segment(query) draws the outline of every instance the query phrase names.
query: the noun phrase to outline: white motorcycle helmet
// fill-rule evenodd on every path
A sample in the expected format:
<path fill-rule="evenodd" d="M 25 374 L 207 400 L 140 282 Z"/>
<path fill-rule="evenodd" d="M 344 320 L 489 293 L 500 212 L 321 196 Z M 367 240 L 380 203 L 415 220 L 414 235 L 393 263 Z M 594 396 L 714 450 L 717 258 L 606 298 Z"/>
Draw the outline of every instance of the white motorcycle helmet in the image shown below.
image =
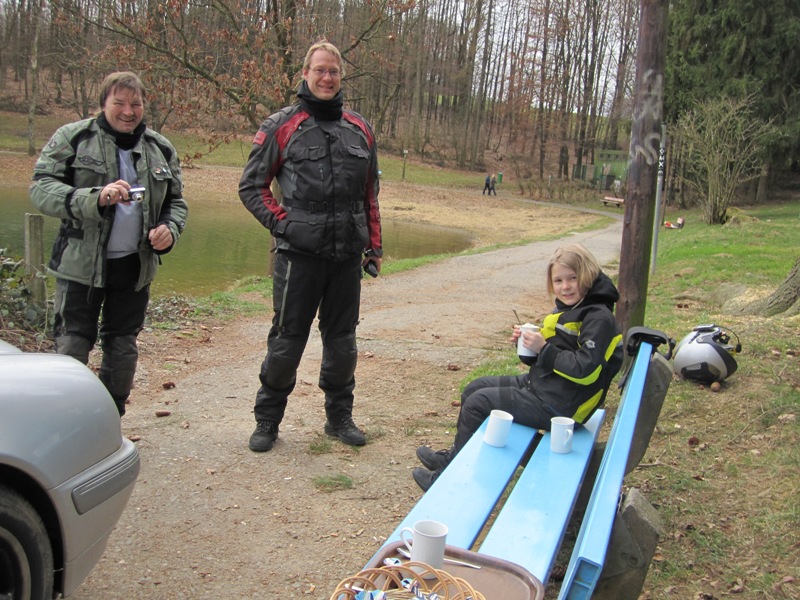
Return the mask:
<path fill-rule="evenodd" d="M 673 365 L 674 372 L 684 379 L 708 383 L 724 380 L 736 371 L 738 364 L 731 354 L 741 352 L 741 345 L 735 333 L 731 331 L 738 341 L 735 346 L 730 343 L 730 336 L 724 332 L 722 327 L 713 325 L 699 325 L 680 341 L 676 347 Z"/>

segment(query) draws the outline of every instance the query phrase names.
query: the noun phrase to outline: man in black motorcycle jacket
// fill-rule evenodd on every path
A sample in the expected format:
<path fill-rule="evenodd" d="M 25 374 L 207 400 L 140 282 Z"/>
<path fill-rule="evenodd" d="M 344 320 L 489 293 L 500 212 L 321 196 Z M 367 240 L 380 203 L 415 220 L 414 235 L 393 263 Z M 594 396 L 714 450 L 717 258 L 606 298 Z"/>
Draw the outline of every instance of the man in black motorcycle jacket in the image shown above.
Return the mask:
<path fill-rule="evenodd" d="M 382 249 L 378 195 L 379 189 L 376 142 L 371 126 L 362 116 L 343 108 L 341 81 L 344 74 L 342 57 L 334 45 L 322 42 L 312 45 L 304 60 L 303 79 L 298 92 L 299 102 L 268 117 L 254 137 L 251 153 L 239 184 L 239 196 L 245 206 L 273 236 L 276 252 L 273 274 L 273 322 L 268 337 L 268 349 L 260 371 L 260 387 L 256 395 L 254 414 L 257 425 L 248 443 L 251 451 L 266 452 L 274 446 L 314 318 L 318 315 L 323 348 L 319 384 L 325 395 L 326 433 L 350 445 L 363 445 L 367 440 L 352 418 L 357 357 L 356 328 L 359 319 L 362 267 L 376 274 L 380 270 Z M 279 184 L 282 198 L 279 203 L 270 187 L 274 179 Z"/>

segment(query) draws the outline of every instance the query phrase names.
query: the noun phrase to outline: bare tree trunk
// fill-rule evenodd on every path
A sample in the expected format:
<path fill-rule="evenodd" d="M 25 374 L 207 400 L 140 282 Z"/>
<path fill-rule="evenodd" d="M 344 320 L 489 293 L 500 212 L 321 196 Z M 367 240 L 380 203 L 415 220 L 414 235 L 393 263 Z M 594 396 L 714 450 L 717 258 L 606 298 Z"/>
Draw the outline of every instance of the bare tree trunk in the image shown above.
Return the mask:
<path fill-rule="evenodd" d="M 463 127 L 454 139 L 455 152 L 458 158 L 458 166 L 463 167 L 468 165 L 469 148 L 466 142 L 471 139 L 470 132 L 471 127 L 477 126 L 473 121 L 473 111 L 482 110 L 472 91 L 472 86 L 475 70 L 475 58 L 477 54 L 477 47 L 481 25 L 485 20 L 482 15 L 484 7 L 483 0 L 476 0 L 475 6 L 468 2 L 463 15 L 465 22 L 462 27 L 471 27 L 471 30 L 464 29 L 465 54 L 459 65 L 461 78 L 459 96 L 460 104 L 458 113 L 464 116 Z"/>
<path fill-rule="evenodd" d="M 790 316 L 800 314 L 800 259 L 797 259 L 793 267 L 782 284 L 767 298 L 750 303 L 741 309 L 741 314 L 755 315 L 770 317 L 779 314 Z"/>
<path fill-rule="evenodd" d="M 598 131 L 600 124 L 598 116 L 607 93 L 607 80 L 602 75 L 606 58 L 605 49 L 608 45 L 609 27 L 609 19 L 606 4 L 594 3 L 586 6 L 591 15 L 592 25 L 592 61 L 590 66 L 593 72 L 593 83 L 591 91 L 591 99 L 588 128 L 588 136 L 590 156 L 589 164 L 595 164 L 595 152 L 599 138 Z"/>
<path fill-rule="evenodd" d="M 620 17 L 619 27 L 620 39 L 613 99 L 609 119 L 609 125 L 606 136 L 605 147 L 617 150 L 619 142 L 619 126 L 622 115 L 622 105 L 626 97 L 626 86 L 628 79 L 628 66 L 634 40 L 635 17 L 637 13 L 635 0 L 621 0 L 622 13 Z"/>
<path fill-rule="evenodd" d="M 561 67 L 560 86 L 561 84 L 559 114 L 561 131 L 560 134 L 561 142 L 566 143 L 569 138 L 569 116 L 570 112 L 568 109 L 571 75 L 569 41 L 570 32 L 569 21 L 567 12 L 569 8 L 565 8 L 563 13 L 559 15 L 558 22 L 559 39 L 558 42 L 558 63 Z M 569 172 L 566 178 L 570 178 Z M 569 4 L 569 0 L 567 0 L 567 7 Z"/>
<path fill-rule="evenodd" d="M 423 113 L 423 104 L 424 98 L 422 82 L 425 75 L 429 70 L 430 61 L 425 46 L 418 44 L 416 48 L 413 77 L 410 117 L 411 122 L 410 133 L 411 143 L 404 144 L 404 148 L 412 147 L 418 153 L 422 151 L 423 145 L 421 135 L 421 125 Z M 423 39 L 428 25 L 427 2 L 421 1 L 418 6 L 419 13 L 415 35 L 412 35 L 412 39 L 419 40 Z"/>
<path fill-rule="evenodd" d="M 766 203 L 769 189 L 770 164 L 765 162 L 758 180 L 755 202 L 757 204 L 762 204 Z"/>
<path fill-rule="evenodd" d="M 87 87 L 89 83 L 87 80 L 87 69 L 84 64 L 79 64 L 77 75 L 77 89 L 80 99 L 81 118 L 84 119 L 89 117 L 91 103 L 89 97 Z M 91 24 L 89 20 L 86 20 L 82 29 L 82 39 L 85 43 L 90 39 L 91 31 Z"/>
<path fill-rule="evenodd" d="M 551 8 L 550 7 L 550 0 L 546 0 L 543 8 L 542 47 L 542 57 L 539 76 L 539 157 L 538 173 L 540 180 L 544 179 L 544 171 L 546 151 L 547 139 L 545 124 L 545 91 L 547 83 L 549 66 L 548 61 L 548 52 L 550 33 L 549 20 Z"/>
<path fill-rule="evenodd" d="M 38 98 L 39 87 L 38 83 L 39 71 L 38 53 L 39 39 L 39 35 L 41 27 L 41 18 L 40 18 L 44 0 L 34 0 L 31 10 L 31 16 L 34 22 L 30 53 L 31 59 L 30 65 L 31 83 L 32 88 L 29 105 L 28 118 L 28 156 L 33 156 L 37 153 L 35 138 L 34 123 Z"/>
<path fill-rule="evenodd" d="M 600 22 L 599 15 L 600 9 L 598 0 L 587 0 L 585 7 L 585 12 L 583 25 L 585 38 L 582 43 L 584 44 L 583 81 L 583 86 L 581 102 L 578 118 L 579 122 L 578 141 L 576 160 L 578 167 L 582 172 L 582 163 L 586 155 L 588 164 L 588 157 L 593 155 L 594 140 L 593 123 L 597 64 L 599 59 L 598 55 L 600 43 Z"/>
<path fill-rule="evenodd" d="M 484 28 L 483 51 L 479 76 L 479 87 L 476 101 L 473 102 L 474 109 L 473 126 L 470 155 L 468 164 L 470 169 L 474 169 L 478 160 L 478 155 L 481 148 L 480 138 L 484 115 L 486 111 L 486 92 L 488 85 L 489 58 L 491 53 L 493 18 L 494 0 L 489 0 Z M 480 26 L 481 20 L 479 17 L 476 21 L 476 28 Z"/>

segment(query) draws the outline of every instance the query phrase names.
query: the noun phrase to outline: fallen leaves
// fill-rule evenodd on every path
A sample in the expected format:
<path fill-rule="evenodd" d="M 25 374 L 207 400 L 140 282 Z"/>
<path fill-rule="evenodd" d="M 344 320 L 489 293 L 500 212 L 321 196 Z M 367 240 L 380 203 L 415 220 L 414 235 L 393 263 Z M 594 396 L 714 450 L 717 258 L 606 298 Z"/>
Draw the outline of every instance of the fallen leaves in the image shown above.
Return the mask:
<path fill-rule="evenodd" d="M 701 442 L 697 436 L 691 436 L 687 441 L 688 446 L 696 450 L 704 450 L 708 449 L 709 445 L 707 443 Z"/>
<path fill-rule="evenodd" d="M 784 593 L 783 587 L 788 584 L 795 584 L 797 580 L 794 576 L 788 575 L 790 576 L 785 576 L 778 582 L 777 582 L 772 586 L 772 590 L 777 593 Z"/>
<path fill-rule="evenodd" d="M 744 582 L 740 577 L 730 584 L 729 593 L 743 593 L 746 588 Z"/>

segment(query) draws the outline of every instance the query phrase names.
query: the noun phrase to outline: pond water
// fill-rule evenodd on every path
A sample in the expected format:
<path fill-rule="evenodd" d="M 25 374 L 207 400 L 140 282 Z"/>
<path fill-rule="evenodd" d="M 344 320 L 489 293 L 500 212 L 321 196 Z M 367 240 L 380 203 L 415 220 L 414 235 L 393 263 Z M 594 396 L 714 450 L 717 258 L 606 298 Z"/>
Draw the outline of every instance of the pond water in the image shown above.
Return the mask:
<path fill-rule="evenodd" d="M 224 204 L 191 203 L 188 226 L 175 249 L 163 258 L 163 263 L 152 287 L 153 295 L 204 295 L 229 288 L 237 280 L 266 272 L 270 242 L 269 235 L 244 207 L 238 203 Z M 413 258 L 427 255 L 460 251 L 469 247 L 471 241 L 465 231 L 410 223 L 397 220 L 383 219 L 384 255 L 392 259 Z M 21 256 L 24 251 L 23 229 L 25 213 L 36 212 L 29 200 L 26 188 L 0 187 L 0 248 L 5 248 L 11 256 Z M 58 227 L 58 219 L 45 218 L 45 258 L 49 258 L 50 248 Z"/>

